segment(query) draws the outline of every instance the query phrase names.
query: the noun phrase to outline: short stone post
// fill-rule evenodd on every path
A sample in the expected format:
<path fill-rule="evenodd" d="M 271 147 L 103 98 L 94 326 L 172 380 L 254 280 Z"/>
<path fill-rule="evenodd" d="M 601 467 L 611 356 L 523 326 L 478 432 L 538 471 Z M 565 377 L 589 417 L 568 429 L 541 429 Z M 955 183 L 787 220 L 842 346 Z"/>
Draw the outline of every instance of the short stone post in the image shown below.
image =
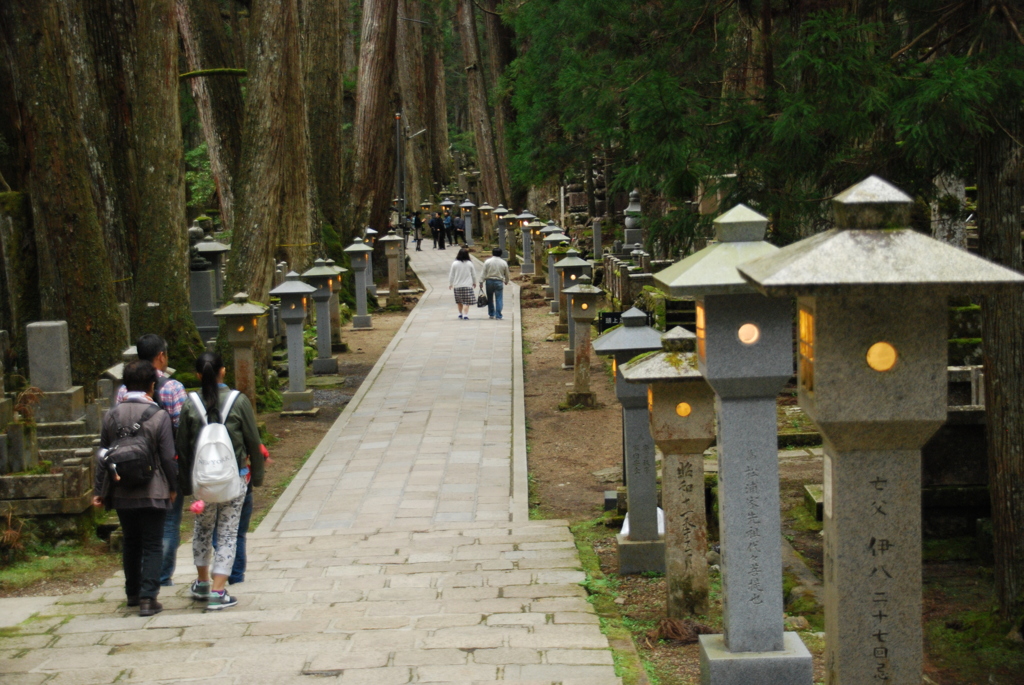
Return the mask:
<path fill-rule="evenodd" d="M 329 375 L 338 373 L 338 360 L 333 356 L 331 340 L 331 325 L 329 309 L 333 288 L 333 280 L 338 277 L 334 269 L 328 266 L 323 258 L 319 258 L 314 261 L 314 266 L 302 274 L 302 278 L 317 290 L 311 294 L 316 306 L 317 340 L 317 358 L 313 360 L 312 367 L 314 375 Z M 395 238 L 400 242 L 401 238 Z"/>
<path fill-rule="evenodd" d="M 619 574 L 629 574 L 650 571 L 665 572 L 665 543 L 658 533 L 655 447 L 648 419 L 646 387 L 626 381 L 622 373 L 622 366 L 638 354 L 662 349 L 660 332 L 646 325 L 647 316 L 635 307 L 622 314 L 622 326 L 614 328 L 595 339 L 592 345 L 596 354 L 611 356 L 616 395 L 622 407 L 622 422 L 623 470 L 628 499 L 629 523 L 629 536 L 618 535 L 617 539 Z"/>
<path fill-rule="evenodd" d="M 339 293 L 342 288 L 342 279 L 341 274 L 345 273 L 349 270 L 341 267 L 338 267 L 333 259 L 328 259 L 325 264 L 335 272 L 335 277 L 331 281 L 332 291 L 331 298 L 328 305 L 330 315 L 332 352 L 343 352 L 347 351 L 347 345 L 342 341 L 340 306 L 340 298 Z"/>
<path fill-rule="evenodd" d="M 881 682 L 897 685 L 916 685 L 922 681 L 921 448 L 947 419 L 947 361 L 948 297 L 952 294 L 979 294 L 1011 287 L 1019 298 L 1024 276 L 907 228 L 913 199 L 882 179 L 873 176 L 835 196 L 832 207 L 839 228 L 793 244 L 774 254 L 740 265 L 740 273 L 764 293 L 787 297 L 798 296 L 798 391 L 800 404 L 824 435 L 824 563 L 826 643 L 825 670 L 828 685 L 862 685 Z"/>
<path fill-rule="evenodd" d="M 776 396 L 792 375 L 792 302 L 767 298 L 755 292 L 736 271 L 736 266 L 751 258 L 778 252 L 778 248 L 763 241 L 768 219 L 740 204 L 715 220 L 718 242 L 654 275 L 657 286 L 672 296 L 696 296 L 696 331 L 699 368 L 716 393 L 719 476 L 719 521 L 721 533 L 724 635 L 700 636 L 702 677 L 712 683 L 751 682 L 781 682 L 803 685 L 812 683 L 811 655 L 795 632 L 784 632 L 783 617 L 780 504 L 779 500 Z"/>
<path fill-rule="evenodd" d="M 39 423 L 68 422 L 81 419 L 85 414 L 84 387 L 72 385 L 72 377 L 68 326 L 66 321 L 45 321 L 28 324 L 26 328 L 30 384 L 43 391 L 43 395 L 34 409 L 35 421 Z"/>
<path fill-rule="evenodd" d="M 279 297 L 281 301 L 281 317 L 286 326 L 288 356 L 289 388 L 283 395 L 283 412 L 305 412 L 314 410 L 312 390 L 306 390 L 306 369 L 303 332 L 303 326 L 306 316 L 307 298 L 317 289 L 300 281 L 298 273 L 292 271 L 286 277 L 285 283 L 269 292 L 271 295 Z"/>
<path fill-rule="evenodd" d="M 708 612 L 707 528 L 703 460 L 703 453 L 714 441 L 714 394 L 697 369 L 696 335 L 677 326 L 662 337 L 664 352 L 626 365 L 623 372 L 627 382 L 648 384 L 648 407 L 651 434 L 663 455 L 662 474 L 662 500 L 666 519 L 665 558 L 667 589 L 667 615 L 679 619 Z"/>
<path fill-rule="evenodd" d="M 367 272 L 369 264 L 369 255 L 373 250 L 364 243 L 362 239 L 356 237 L 352 244 L 343 251 L 350 255 L 350 264 L 354 273 L 354 297 L 356 305 L 356 314 L 353 318 L 353 330 L 372 329 L 371 317 L 367 312 L 367 304 L 366 300 L 368 291 L 367 280 Z"/>
<path fill-rule="evenodd" d="M 398 269 L 399 247 L 402 240 L 392 230 L 384 237 L 379 240 L 384 246 L 385 252 L 388 262 L 388 273 L 389 291 L 387 299 L 388 306 L 400 307 L 402 304 L 402 298 L 399 292 L 398 275 Z"/>
<path fill-rule="evenodd" d="M 254 355 L 253 351 L 257 342 L 258 318 L 266 314 L 268 307 L 249 302 L 247 293 L 235 293 L 232 303 L 216 311 L 214 315 L 225 323 L 228 341 L 231 345 L 234 359 L 235 388 L 246 395 L 255 409 L 256 406 L 256 384 Z"/>
<path fill-rule="evenodd" d="M 596 403 L 596 394 L 590 391 L 590 354 L 591 338 L 590 331 L 592 323 L 596 317 L 597 303 L 603 292 L 590 284 L 590 278 L 584 275 L 579 280 L 579 284 L 566 291 L 572 295 L 573 305 L 571 314 L 576 329 L 575 336 L 574 389 L 566 395 L 566 405 L 571 406 L 595 407 Z"/>

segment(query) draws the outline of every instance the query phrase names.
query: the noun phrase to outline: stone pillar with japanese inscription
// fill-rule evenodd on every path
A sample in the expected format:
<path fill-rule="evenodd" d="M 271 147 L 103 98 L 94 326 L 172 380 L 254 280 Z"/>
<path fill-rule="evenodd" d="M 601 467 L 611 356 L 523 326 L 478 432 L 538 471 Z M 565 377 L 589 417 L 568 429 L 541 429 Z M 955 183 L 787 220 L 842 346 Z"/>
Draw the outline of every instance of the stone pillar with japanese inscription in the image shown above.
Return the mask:
<path fill-rule="evenodd" d="M 824 439 L 825 682 L 829 685 L 918 685 L 922 681 L 923 659 L 921 553 L 921 448 L 947 419 L 947 299 L 951 293 L 983 293 L 1024 284 L 1024 276 L 908 229 L 912 198 L 882 179 L 873 176 L 835 196 L 833 209 L 838 227 L 739 266 L 739 272 L 765 294 L 797 298 L 799 404 L 820 429 Z"/>

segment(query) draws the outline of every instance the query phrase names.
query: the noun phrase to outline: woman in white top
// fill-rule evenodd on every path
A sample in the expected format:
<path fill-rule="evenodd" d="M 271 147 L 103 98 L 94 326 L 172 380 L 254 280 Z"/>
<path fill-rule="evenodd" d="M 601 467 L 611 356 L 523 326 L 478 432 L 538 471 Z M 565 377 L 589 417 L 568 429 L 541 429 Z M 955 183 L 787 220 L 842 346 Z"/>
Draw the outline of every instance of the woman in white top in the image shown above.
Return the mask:
<path fill-rule="evenodd" d="M 474 292 L 477 282 L 475 269 L 470 259 L 468 249 L 462 248 L 458 253 L 450 269 L 449 278 L 449 289 L 454 291 L 455 299 L 459 314 L 457 318 L 467 320 L 471 305 L 475 305 L 476 299 Z"/>

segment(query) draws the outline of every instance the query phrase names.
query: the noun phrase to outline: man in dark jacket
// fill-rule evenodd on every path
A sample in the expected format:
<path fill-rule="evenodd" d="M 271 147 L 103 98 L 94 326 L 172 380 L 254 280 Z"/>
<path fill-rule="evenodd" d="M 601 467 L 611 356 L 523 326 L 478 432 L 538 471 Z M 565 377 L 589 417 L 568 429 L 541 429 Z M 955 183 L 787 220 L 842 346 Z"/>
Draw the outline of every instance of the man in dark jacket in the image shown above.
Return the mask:
<path fill-rule="evenodd" d="M 127 392 L 123 402 L 109 411 L 103 423 L 95 473 L 93 505 L 116 509 L 123 535 L 122 558 L 128 607 L 139 606 L 139 616 L 152 616 L 164 608 L 158 601 L 161 565 L 163 557 L 163 533 L 165 516 L 177 497 L 177 468 L 170 415 L 156 405 L 152 398 L 157 380 L 156 370 L 149 361 L 138 360 L 125 365 L 124 380 Z M 102 461 L 103 455 L 124 433 L 139 424 L 138 435 L 143 436 L 155 469 L 148 482 L 134 487 L 119 484 L 120 477 L 110 472 Z M 149 409 L 148 418 L 140 422 Z"/>
<path fill-rule="evenodd" d="M 443 220 L 440 217 L 439 213 L 435 212 L 433 217 L 429 223 L 435 243 L 435 249 L 445 250 L 445 228 Z"/>

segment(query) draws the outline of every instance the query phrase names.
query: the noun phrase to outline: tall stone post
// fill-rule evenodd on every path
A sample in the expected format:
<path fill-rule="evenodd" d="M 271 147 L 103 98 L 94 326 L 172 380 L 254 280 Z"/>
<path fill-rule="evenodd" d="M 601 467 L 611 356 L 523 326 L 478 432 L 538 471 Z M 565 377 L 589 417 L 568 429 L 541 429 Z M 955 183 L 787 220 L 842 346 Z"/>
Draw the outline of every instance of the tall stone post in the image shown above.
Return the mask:
<path fill-rule="evenodd" d="M 657 499 L 655 447 L 648 420 L 646 388 L 642 384 L 628 383 L 623 375 L 623 365 L 638 354 L 662 349 L 660 332 L 646 325 L 647 316 L 635 308 L 622 314 L 622 326 L 614 328 L 595 339 L 592 346 L 596 354 L 611 356 L 616 395 L 622 407 L 623 478 L 627 489 L 629 518 L 629 534 L 617 536 L 619 574 L 640 573 L 646 571 L 665 572 L 665 544 L 657 526 Z"/>
<path fill-rule="evenodd" d="M 596 395 L 590 389 L 590 351 L 591 341 L 590 328 L 596 316 L 597 303 L 604 292 L 590 284 L 590 279 L 585 275 L 579 278 L 579 284 L 567 290 L 573 300 L 572 317 L 576 328 L 575 337 L 574 382 L 573 390 L 566 395 L 567 406 L 579 406 L 592 407 L 596 405 Z"/>
<path fill-rule="evenodd" d="M 459 206 L 463 216 L 465 236 L 466 246 L 469 247 L 474 245 L 472 233 L 473 215 L 473 210 L 477 206 L 467 198 Z"/>
<path fill-rule="evenodd" d="M 377 307 L 377 287 L 375 281 L 373 262 L 373 249 L 377 239 L 378 231 L 368 226 L 364 230 L 364 243 L 371 248 L 367 254 L 366 285 L 368 296 L 373 298 L 374 306 Z"/>
<path fill-rule="evenodd" d="M 709 582 L 707 564 L 707 530 L 703 460 L 703 453 L 714 441 L 714 394 L 697 369 L 695 334 L 678 327 L 662 337 L 664 352 L 627 364 L 623 372 L 628 382 L 648 384 L 648 404 L 651 434 L 663 455 L 662 499 L 666 518 L 665 555 L 668 616 L 681 619 L 696 614 L 707 614 L 708 608 Z"/>
<path fill-rule="evenodd" d="M 313 373 L 317 375 L 329 375 L 336 374 L 338 370 L 338 361 L 333 355 L 331 339 L 331 323 L 329 310 L 333 287 L 333 280 L 338 277 L 333 268 L 329 267 L 324 259 L 317 258 L 313 267 L 302 274 L 303 278 L 316 289 L 312 294 L 312 298 L 316 305 L 317 345 L 318 354 L 312 365 Z"/>
<path fill-rule="evenodd" d="M 921 580 L 921 448 L 947 418 L 947 301 L 950 294 L 984 293 L 1011 286 L 1019 294 L 1024 276 L 909 229 L 911 197 L 875 175 L 835 196 L 832 208 L 839 228 L 793 244 L 774 254 L 740 265 L 740 274 L 766 294 L 798 297 L 798 401 L 825 437 L 824 474 L 826 681 L 829 685 L 863 685 L 879 682 L 901 685 L 921 683 L 923 666 Z"/>
<path fill-rule="evenodd" d="M 533 233 L 532 248 L 534 283 L 543 283 L 544 275 L 543 271 L 544 245 L 543 241 L 546 236 L 538 230 Z"/>
<path fill-rule="evenodd" d="M 228 341 L 231 346 L 234 360 L 235 388 L 246 395 L 254 408 L 256 407 L 256 387 L 254 349 L 257 343 L 258 319 L 266 313 L 268 307 L 248 302 L 248 293 L 235 293 L 232 303 L 214 312 L 214 316 L 224 322 Z"/>
<path fill-rule="evenodd" d="M 760 296 L 738 273 L 735 267 L 746 260 L 774 253 L 779 249 L 763 241 L 768 219 L 740 204 L 715 220 L 718 242 L 654 275 L 658 287 L 674 296 L 696 296 L 696 330 L 698 367 L 715 392 L 719 470 L 719 521 L 721 537 L 724 635 L 701 635 L 702 678 L 709 683 L 782 682 L 805 685 L 812 683 L 812 658 L 796 633 L 784 633 L 783 616 L 780 507 L 778 477 L 776 396 L 792 375 L 792 303 Z"/>
<path fill-rule="evenodd" d="M 534 263 L 532 253 L 532 245 L 537 231 L 540 226 L 539 222 L 531 222 L 523 232 L 523 258 L 521 264 L 521 274 L 534 274 Z"/>
<path fill-rule="evenodd" d="M 306 412 L 314 410 L 312 390 L 306 390 L 306 368 L 303 329 L 309 296 L 318 289 L 299 280 L 299 274 L 293 271 L 286 275 L 285 283 L 269 292 L 281 300 L 281 317 L 286 326 L 288 357 L 288 391 L 283 394 L 283 412 Z"/>
<path fill-rule="evenodd" d="M 353 330 L 372 329 L 371 317 L 367 312 L 367 304 L 366 299 L 368 291 L 367 280 L 368 256 L 373 250 L 364 243 L 362 239 L 356 237 L 352 245 L 344 250 L 350 257 L 350 264 L 354 273 L 354 297 L 356 305 L 356 314 L 353 318 Z"/>
<path fill-rule="evenodd" d="M 342 279 L 341 275 L 349 270 L 337 266 L 333 259 L 328 259 L 325 264 L 334 271 L 336 275 L 332 282 L 332 292 L 329 304 L 329 309 L 331 329 L 331 338 L 332 352 L 343 352 L 347 351 L 347 345 L 343 342 L 341 330 L 340 298 L 339 293 L 342 288 Z"/>
<path fill-rule="evenodd" d="M 388 261 L 388 273 L 389 291 L 387 300 L 388 306 L 402 306 L 402 298 L 399 292 L 399 278 L 398 274 L 399 268 L 398 262 L 399 256 L 399 247 L 402 241 L 392 230 L 383 238 L 379 240 L 385 246 L 385 254 Z"/>
<path fill-rule="evenodd" d="M 592 235 L 594 258 L 596 260 L 600 259 L 602 255 L 602 220 L 599 218 L 595 218 L 592 225 L 593 229 Z"/>

